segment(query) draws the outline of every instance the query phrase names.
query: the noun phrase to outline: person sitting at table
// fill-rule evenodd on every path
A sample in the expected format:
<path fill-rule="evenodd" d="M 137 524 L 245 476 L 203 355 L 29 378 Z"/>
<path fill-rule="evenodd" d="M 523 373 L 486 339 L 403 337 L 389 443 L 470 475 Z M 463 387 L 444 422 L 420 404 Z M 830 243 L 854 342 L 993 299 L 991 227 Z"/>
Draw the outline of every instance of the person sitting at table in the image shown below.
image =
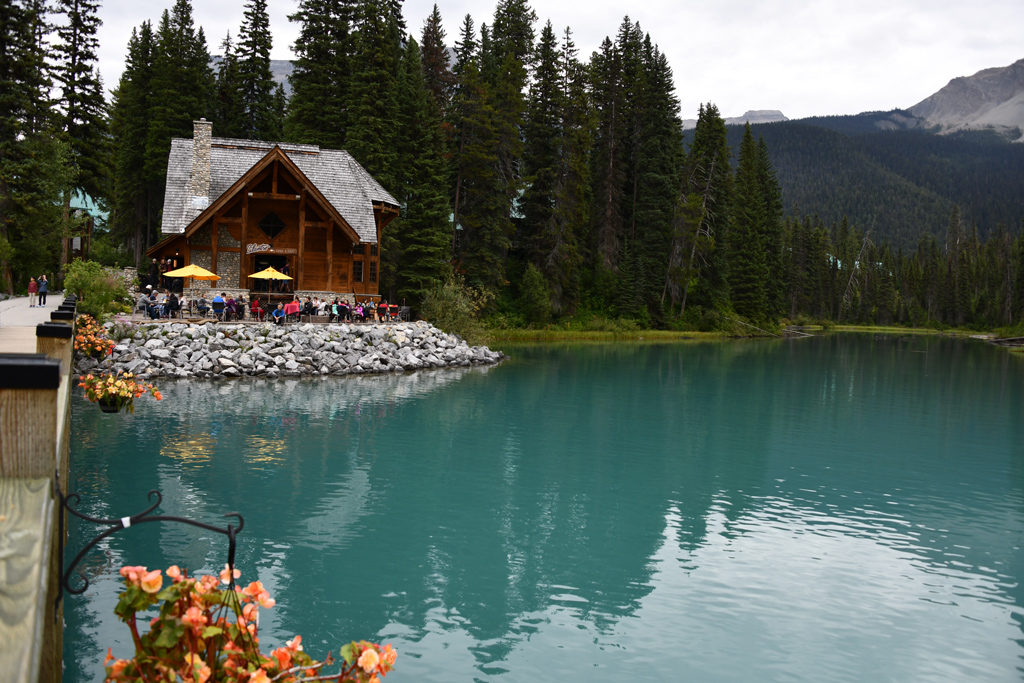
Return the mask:
<path fill-rule="evenodd" d="M 144 293 L 140 293 L 138 300 L 137 299 L 135 310 L 139 310 L 143 311 L 148 314 L 150 299 L 148 293 L 142 292 Z"/>
<path fill-rule="evenodd" d="M 263 309 L 260 304 L 258 297 L 253 299 L 250 305 L 250 317 L 254 319 L 262 321 L 265 313 Z"/>
<path fill-rule="evenodd" d="M 234 295 L 229 295 L 225 303 L 225 313 L 224 320 L 231 320 L 237 318 L 237 303 L 233 296 Z"/>
<path fill-rule="evenodd" d="M 223 292 L 215 295 L 211 302 L 211 305 L 213 312 L 218 319 L 222 318 L 226 302 L 225 298 L 227 294 Z"/>
<path fill-rule="evenodd" d="M 284 305 L 283 309 L 289 320 L 297 319 L 301 309 L 301 305 L 297 297 L 290 301 Z"/>
<path fill-rule="evenodd" d="M 273 318 L 275 324 L 280 325 L 283 323 L 286 315 L 284 309 L 283 304 L 279 303 L 272 313 Z"/>
<path fill-rule="evenodd" d="M 164 312 L 164 317 L 173 318 L 180 309 L 179 302 L 176 295 L 173 291 L 169 291 L 167 294 L 163 314 Z"/>
<path fill-rule="evenodd" d="M 347 299 L 342 299 L 338 306 L 338 311 L 339 319 L 347 322 L 351 320 L 351 307 Z"/>
<path fill-rule="evenodd" d="M 302 315 L 311 316 L 315 314 L 313 304 L 310 298 L 308 296 L 302 304 Z"/>
<path fill-rule="evenodd" d="M 200 297 L 196 303 L 196 308 L 201 317 L 205 317 L 206 313 L 210 308 L 209 302 L 206 300 L 205 296 L 201 294 Z"/>

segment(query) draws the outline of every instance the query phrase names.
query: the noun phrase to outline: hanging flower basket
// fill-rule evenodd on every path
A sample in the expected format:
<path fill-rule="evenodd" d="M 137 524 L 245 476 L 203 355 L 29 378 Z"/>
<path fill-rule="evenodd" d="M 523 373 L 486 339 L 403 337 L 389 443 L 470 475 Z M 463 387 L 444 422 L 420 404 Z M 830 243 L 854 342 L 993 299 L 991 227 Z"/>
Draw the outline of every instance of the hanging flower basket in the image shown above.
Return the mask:
<path fill-rule="evenodd" d="M 92 402 L 98 403 L 103 412 L 115 413 L 125 409 L 130 413 L 134 413 L 134 399 L 150 393 L 156 400 L 161 400 L 162 396 L 158 389 L 152 384 L 137 381 L 131 373 L 121 373 L 117 375 L 110 374 L 98 376 L 88 374 L 81 378 L 79 386 L 84 388 L 86 398 Z"/>
<path fill-rule="evenodd" d="M 133 413 L 133 399 L 125 399 L 118 397 L 113 397 L 107 396 L 96 401 L 102 411 L 106 413 L 116 413 L 127 407 L 131 408 Z"/>

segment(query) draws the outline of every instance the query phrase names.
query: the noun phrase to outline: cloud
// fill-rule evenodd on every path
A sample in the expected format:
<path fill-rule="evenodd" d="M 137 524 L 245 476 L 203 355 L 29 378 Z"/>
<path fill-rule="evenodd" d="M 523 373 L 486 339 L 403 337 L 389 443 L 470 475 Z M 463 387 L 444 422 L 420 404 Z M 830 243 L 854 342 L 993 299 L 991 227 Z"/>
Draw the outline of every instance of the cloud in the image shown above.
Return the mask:
<path fill-rule="evenodd" d="M 676 0 L 653 0 L 625 5 L 617 0 L 546 0 L 532 5 L 538 17 L 537 33 L 549 18 L 558 36 L 570 25 L 582 60 L 588 58 L 606 36 L 614 37 L 626 13 L 657 43 L 672 65 L 684 117 L 694 117 L 701 102 L 714 102 L 725 116 L 737 116 L 749 109 L 779 109 L 792 118 L 823 114 L 848 114 L 910 106 L 938 90 L 954 77 L 970 75 L 982 69 L 1008 65 L 1024 56 L 1019 34 L 1024 22 L 1024 4 L 1018 0 L 984 0 L 979 4 L 933 0 L 864 0 L 854 3 L 843 0 L 764 0 L 754 3 L 744 0 L 681 3 Z M 100 66 L 107 89 L 114 88 L 121 73 L 131 30 L 148 18 L 156 27 L 162 10 L 171 8 L 172 0 L 141 3 L 136 0 L 107 0 L 101 7 Z M 243 17 L 244 0 L 214 3 L 195 3 L 194 18 L 204 28 L 210 50 L 215 53 L 228 29 L 235 37 Z M 437 0 L 450 45 L 457 40 L 464 15 L 471 14 L 476 27 L 493 22 L 495 2 L 476 0 Z M 286 18 L 297 9 L 297 0 L 269 0 L 275 59 L 289 58 L 299 27 Z M 435 0 L 407 0 L 402 7 L 408 30 L 418 39 Z"/>

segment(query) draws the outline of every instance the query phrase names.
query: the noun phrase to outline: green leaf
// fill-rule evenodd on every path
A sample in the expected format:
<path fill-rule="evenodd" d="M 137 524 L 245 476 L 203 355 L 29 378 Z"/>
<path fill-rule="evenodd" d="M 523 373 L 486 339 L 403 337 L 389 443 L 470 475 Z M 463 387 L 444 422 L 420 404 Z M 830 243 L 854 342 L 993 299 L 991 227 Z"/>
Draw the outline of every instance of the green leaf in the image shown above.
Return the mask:
<path fill-rule="evenodd" d="M 184 625 L 178 622 L 172 622 L 168 620 L 163 622 L 164 626 L 157 638 L 154 642 L 154 646 L 164 648 L 171 648 L 175 646 L 185 631 Z"/>
<path fill-rule="evenodd" d="M 206 626 L 202 632 L 201 636 L 203 639 L 215 636 L 220 635 L 224 632 L 220 627 L 214 626 Z"/>

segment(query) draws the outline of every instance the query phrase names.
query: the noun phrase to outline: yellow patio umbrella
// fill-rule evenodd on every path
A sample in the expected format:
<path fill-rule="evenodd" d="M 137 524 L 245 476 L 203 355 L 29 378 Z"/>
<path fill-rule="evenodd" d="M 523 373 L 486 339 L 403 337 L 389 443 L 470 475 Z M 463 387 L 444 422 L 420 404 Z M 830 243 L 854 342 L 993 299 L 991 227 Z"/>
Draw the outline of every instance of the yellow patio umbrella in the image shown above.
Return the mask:
<path fill-rule="evenodd" d="M 181 268 L 164 273 L 164 277 L 188 277 L 201 280 L 206 280 L 215 281 L 221 279 L 219 276 L 195 264 L 190 264 Z"/>
<path fill-rule="evenodd" d="M 291 276 L 282 273 L 271 266 L 269 266 L 263 270 L 247 276 L 251 278 L 264 279 L 293 280 Z"/>

